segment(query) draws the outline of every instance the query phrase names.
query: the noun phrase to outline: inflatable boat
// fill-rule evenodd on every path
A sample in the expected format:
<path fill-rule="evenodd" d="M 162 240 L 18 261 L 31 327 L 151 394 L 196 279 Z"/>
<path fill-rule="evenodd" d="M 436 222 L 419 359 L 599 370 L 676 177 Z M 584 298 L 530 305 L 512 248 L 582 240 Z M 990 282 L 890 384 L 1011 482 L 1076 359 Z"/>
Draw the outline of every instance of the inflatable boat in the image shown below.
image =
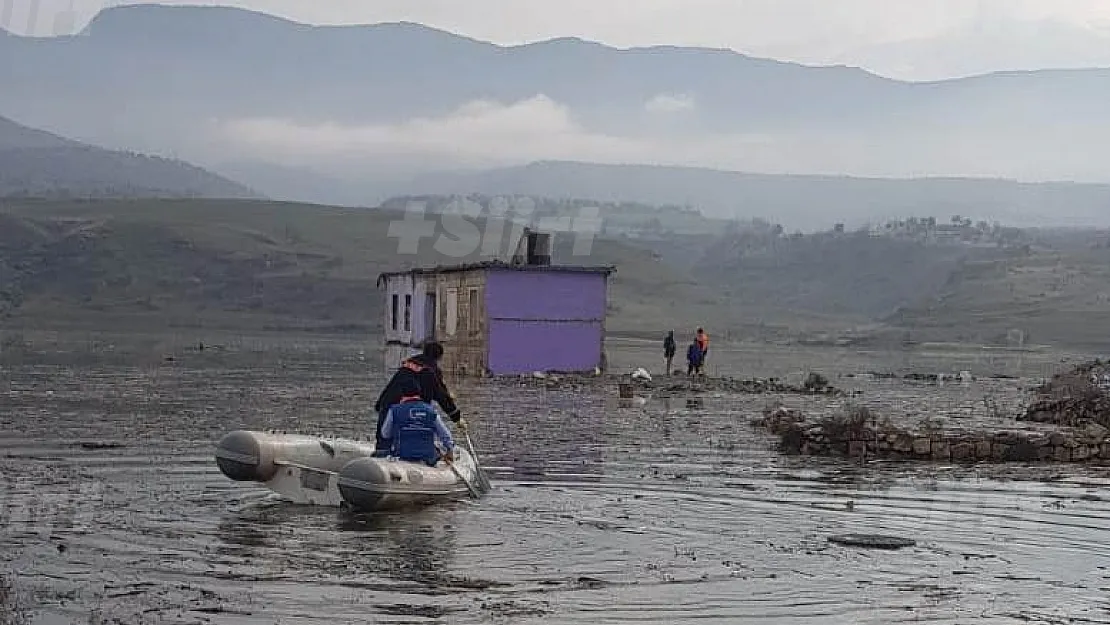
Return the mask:
<path fill-rule="evenodd" d="M 385 457 L 373 458 L 373 443 L 345 439 L 272 432 L 237 430 L 224 435 L 218 444 L 215 455 L 217 466 L 224 475 L 234 481 L 259 483 L 294 503 L 308 505 L 335 506 L 367 511 L 400 508 L 481 495 L 488 491 L 490 485 L 470 453 L 457 445 L 453 464 L 441 461 L 435 466 Z"/>

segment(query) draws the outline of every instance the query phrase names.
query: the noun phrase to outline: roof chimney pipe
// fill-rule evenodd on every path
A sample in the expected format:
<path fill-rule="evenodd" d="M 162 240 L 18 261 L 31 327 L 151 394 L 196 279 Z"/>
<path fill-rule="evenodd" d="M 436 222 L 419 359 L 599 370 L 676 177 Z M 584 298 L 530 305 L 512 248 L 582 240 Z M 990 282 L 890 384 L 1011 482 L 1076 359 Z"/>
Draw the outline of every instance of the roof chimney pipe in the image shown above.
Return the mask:
<path fill-rule="evenodd" d="M 527 237 L 527 264 L 535 266 L 547 266 L 551 265 L 551 234 L 547 233 L 540 233 L 528 232 Z"/>

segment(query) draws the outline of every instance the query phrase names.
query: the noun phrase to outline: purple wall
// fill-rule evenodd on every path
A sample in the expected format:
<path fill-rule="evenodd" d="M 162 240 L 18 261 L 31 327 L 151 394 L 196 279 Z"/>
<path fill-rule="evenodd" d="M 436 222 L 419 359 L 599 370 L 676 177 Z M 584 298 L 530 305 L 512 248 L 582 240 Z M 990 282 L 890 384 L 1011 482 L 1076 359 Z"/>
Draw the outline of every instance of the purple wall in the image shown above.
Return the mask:
<path fill-rule="evenodd" d="M 606 277 L 601 273 L 543 272 L 505 270 L 488 271 L 486 287 L 486 310 L 489 321 L 489 348 L 488 367 L 495 374 L 517 374 L 535 371 L 590 371 L 600 364 L 603 323 L 607 306 Z"/>
<path fill-rule="evenodd" d="M 514 374 L 523 374 L 535 371 L 559 371 L 566 372 L 591 371 L 599 365 L 602 335 L 601 322 L 579 322 L 557 323 L 538 321 L 525 322 L 492 320 L 490 324 L 489 357 L 489 368 L 495 375 Z"/>

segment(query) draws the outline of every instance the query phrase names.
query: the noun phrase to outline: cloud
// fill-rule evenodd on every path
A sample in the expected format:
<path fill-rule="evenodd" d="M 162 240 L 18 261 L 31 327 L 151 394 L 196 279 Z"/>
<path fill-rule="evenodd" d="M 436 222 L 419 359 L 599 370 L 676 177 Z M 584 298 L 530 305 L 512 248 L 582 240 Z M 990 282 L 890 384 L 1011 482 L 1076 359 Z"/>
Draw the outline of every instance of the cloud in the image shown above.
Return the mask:
<path fill-rule="evenodd" d="M 577 123 L 567 108 L 542 95 L 508 104 L 489 101 L 473 101 L 442 118 L 416 118 L 397 125 L 373 125 L 303 124 L 288 120 L 270 118 L 240 119 L 222 125 L 222 132 L 242 150 L 308 162 L 320 159 L 355 159 L 387 154 L 408 158 L 448 160 L 472 166 L 494 166 L 509 165 L 536 159 L 573 159 L 587 157 L 608 161 L 629 158 L 652 148 L 645 141 L 587 132 Z"/>
<path fill-rule="evenodd" d="M 844 156 L 853 149 L 848 138 L 745 134 L 720 135 L 680 134 L 621 136 L 591 131 L 576 122 L 571 110 L 545 96 L 541 95 L 507 104 L 485 100 L 469 102 L 443 118 L 416 118 L 394 125 L 307 124 L 285 119 L 267 118 L 240 119 L 224 123 L 216 128 L 230 153 L 291 166 L 315 166 L 350 173 L 384 166 L 417 171 L 440 168 L 486 168 L 519 165 L 539 160 L 558 160 L 712 167 L 774 173 L 805 171 L 840 172 L 845 168 Z M 668 96 L 655 99 L 672 109 L 690 106 L 682 97 Z"/>
<path fill-rule="evenodd" d="M 651 113 L 674 113 L 692 110 L 695 108 L 695 99 L 691 96 L 684 94 L 659 94 L 648 101 L 645 106 L 646 110 Z"/>
<path fill-rule="evenodd" d="M 1110 144 L 1110 130 L 1103 128 L 1043 128 L 1000 134 L 997 129 L 966 133 L 943 133 L 934 128 L 864 131 L 816 130 L 762 134 L 671 133 L 624 136 L 592 131 L 579 124 L 569 108 L 542 95 L 515 102 L 473 101 L 442 117 L 413 119 L 393 125 L 306 124 L 285 119 L 263 118 L 241 119 L 218 124 L 213 142 L 226 146 L 220 156 L 234 155 L 291 166 L 310 167 L 345 176 L 385 172 L 412 174 L 435 169 L 486 168 L 519 165 L 539 160 L 558 160 L 691 166 L 766 173 L 819 173 L 835 175 L 907 177 L 930 175 L 1004 176 L 1026 179 L 1097 179 L 1106 177 L 1104 151 L 1089 146 Z M 667 96 L 661 102 L 685 102 L 679 97 Z M 1107 137 L 1105 142 L 1094 141 L 1094 134 Z"/>

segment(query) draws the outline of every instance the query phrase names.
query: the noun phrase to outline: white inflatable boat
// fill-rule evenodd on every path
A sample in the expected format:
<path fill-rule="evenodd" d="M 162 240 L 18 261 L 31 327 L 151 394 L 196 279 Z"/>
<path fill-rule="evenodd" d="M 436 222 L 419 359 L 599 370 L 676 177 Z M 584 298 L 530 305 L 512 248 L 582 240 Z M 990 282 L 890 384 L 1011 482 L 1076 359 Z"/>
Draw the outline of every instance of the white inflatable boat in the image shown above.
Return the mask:
<path fill-rule="evenodd" d="M 226 434 L 217 444 L 216 461 L 222 473 L 232 480 L 258 482 L 294 503 L 310 505 L 341 506 L 368 511 L 421 505 L 471 496 L 487 493 L 489 485 L 470 453 L 457 445 L 453 467 L 442 461 L 433 467 L 420 463 L 373 457 L 374 447 L 372 443 L 344 439 L 269 432 L 238 430 Z"/>

